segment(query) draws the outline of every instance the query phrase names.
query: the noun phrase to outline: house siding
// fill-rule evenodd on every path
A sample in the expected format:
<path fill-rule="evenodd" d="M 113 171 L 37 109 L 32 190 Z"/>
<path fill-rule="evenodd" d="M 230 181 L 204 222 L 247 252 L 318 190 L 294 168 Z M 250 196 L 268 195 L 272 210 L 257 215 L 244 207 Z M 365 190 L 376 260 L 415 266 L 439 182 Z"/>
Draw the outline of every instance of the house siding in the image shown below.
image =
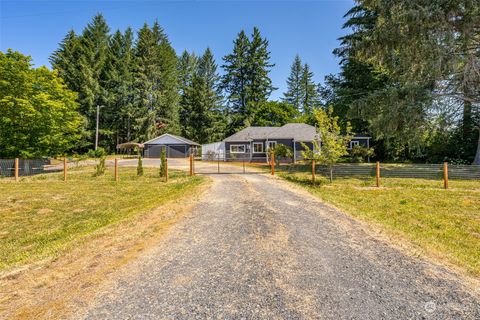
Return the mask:
<path fill-rule="evenodd" d="M 226 160 L 250 160 L 250 142 L 246 142 L 242 141 L 243 142 L 225 142 L 225 150 Z M 233 145 L 241 145 L 245 146 L 245 153 L 231 153 L 229 148 Z"/>

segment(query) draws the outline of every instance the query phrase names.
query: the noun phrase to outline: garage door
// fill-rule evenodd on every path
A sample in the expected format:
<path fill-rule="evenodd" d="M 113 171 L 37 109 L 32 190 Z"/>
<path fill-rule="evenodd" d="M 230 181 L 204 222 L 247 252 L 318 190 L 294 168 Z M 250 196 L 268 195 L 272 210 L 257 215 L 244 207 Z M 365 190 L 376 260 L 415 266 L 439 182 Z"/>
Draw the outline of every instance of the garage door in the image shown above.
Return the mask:
<path fill-rule="evenodd" d="M 185 158 L 187 155 L 187 146 L 185 145 L 171 145 L 170 147 L 169 145 L 167 156 L 171 158 Z"/>

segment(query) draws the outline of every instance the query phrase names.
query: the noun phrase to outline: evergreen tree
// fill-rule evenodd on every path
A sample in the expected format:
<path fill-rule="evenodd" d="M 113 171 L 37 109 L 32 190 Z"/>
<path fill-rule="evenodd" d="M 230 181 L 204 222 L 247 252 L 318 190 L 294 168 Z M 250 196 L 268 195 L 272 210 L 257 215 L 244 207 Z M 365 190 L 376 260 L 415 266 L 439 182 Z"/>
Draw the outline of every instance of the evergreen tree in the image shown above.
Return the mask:
<path fill-rule="evenodd" d="M 98 13 L 82 32 L 80 48 L 81 51 L 79 59 L 80 72 L 79 76 L 80 82 L 79 100 L 82 112 L 87 118 L 89 122 L 89 128 L 95 128 L 96 109 L 97 105 L 105 105 L 107 100 L 106 93 L 103 87 L 103 83 L 105 68 L 105 63 L 108 57 L 109 33 L 109 28 L 103 16 Z"/>
<path fill-rule="evenodd" d="M 155 89 L 159 90 L 161 98 L 159 102 L 159 107 L 157 111 L 157 134 L 169 133 L 180 134 L 179 111 L 178 78 L 177 67 L 178 63 L 178 59 L 177 55 L 164 31 L 156 21 L 152 28 L 152 32 L 157 48 L 157 61 L 160 73 L 160 77 L 156 83 Z"/>
<path fill-rule="evenodd" d="M 301 96 L 302 100 L 301 101 L 302 111 L 305 116 L 309 117 L 313 116 L 313 111 L 318 108 L 320 104 L 319 95 L 317 88 L 317 86 L 313 80 L 314 73 L 310 71 L 309 65 L 305 63 L 302 69 L 302 72 L 300 80 L 301 87 L 300 91 L 302 95 Z"/>
<path fill-rule="evenodd" d="M 132 73 L 134 60 L 133 43 L 133 32 L 129 27 L 124 34 L 117 30 L 112 37 L 109 46 L 110 53 L 107 60 L 106 69 L 105 89 L 108 97 L 106 105 L 102 113 L 102 123 L 103 133 L 108 132 L 110 133 L 109 147 L 114 148 L 116 144 L 123 142 L 131 141 L 133 136 L 132 126 L 134 121 L 135 111 L 133 105 L 133 94 L 132 89 L 133 81 L 133 77 Z"/>
<path fill-rule="evenodd" d="M 222 79 L 222 86 L 226 93 L 229 105 L 229 110 L 231 114 L 231 124 L 230 133 L 233 131 L 244 126 L 244 119 L 247 112 L 247 99 L 248 77 L 248 58 L 250 42 L 243 29 L 238 35 L 234 43 L 233 52 L 223 57 L 224 63 L 223 67 L 225 74 Z"/>
<path fill-rule="evenodd" d="M 69 89 L 78 93 L 79 109 L 80 113 L 86 117 L 87 121 L 87 128 L 89 135 L 89 141 L 82 144 L 82 146 L 86 147 L 93 144 L 96 114 L 96 105 L 106 105 L 108 98 L 104 87 L 105 71 L 105 63 L 108 58 L 109 34 L 109 28 L 105 20 L 101 14 L 97 14 L 83 31 L 80 36 L 76 36 L 74 32 L 70 31 L 63 40 L 59 49 L 54 52 L 50 58 L 53 67 L 64 80 Z"/>
<path fill-rule="evenodd" d="M 225 133 L 227 125 L 227 118 L 224 106 L 224 99 L 221 90 L 221 78 L 217 71 L 217 66 L 213 54 L 208 47 L 200 59 L 197 70 L 197 75 L 204 80 L 206 87 L 206 95 L 208 103 L 208 115 L 210 124 L 207 129 L 208 137 L 209 137 L 207 142 L 213 142 L 221 140 L 225 137 Z"/>
<path fill-rule="evenodd" d="M 252 35 L 248 52 L 247 67 L 248 82 L 247 91 L 247 119 L 251 119 L 260 105 L 262 103 L 267 101 L 271 93 L 275 89 L 272 85 L 271 80 L 268 75 L 274 64 L 270 63 L 270 53 L 268 50 L 268 40 L 262 37 L 258 28 L 255 27 Z"/>
<path fill-rule="evenodd" d="M 251 39 L 248 38 L 243 30 L 238 35 L 234 43 L 233 52 L 223 58 L 225 74 L 222 80 L 224 89 L 227 93 L 227 97 L 229 104 L 231 115 L 231 126 L 230 131 L 232 132 L 250 124 L 260 104 L 267 100 L 274 88 L 268 75 L 271 68 L 275 65 L 270 63 L 270 53 L 268 50 L 268 41 L 262 37 L 258 28 L 254 28 Z"/>
<path fill-rule="evenodd" d="M 186 95 L 188 88 L 192 86 L 192 81 L 197 71 L 198 57 L 193 53 L 190 54 L 188 51 L 184 50 L 178 61 L 178 67 L 179 87 L 180 99 L 179 118 L 182 136 L 189 137 L 191 133 L 190 130 L 190 119 L 191 111 L 189 102 Z"/>
<path fill-rule="evenodd" d="M 186 88 L 191 85 L 192 79 L 197 70 L 198 58 L 194 52 L 190 53 L 185 49 L 182 54 L 178 60 L 178 70 L 179 86 L 180 94 L 183 95 Z"/>
<path fill-rule="evenodd" d="M 59 48 L 50 56 L 49 60 L 53 69 L 57 70 L 58 74 L 72 91 L 79 92 L 80 90 L 80 86 L 78 80 L 78 76 L 80 71 L 78 67 L 78 62 L 80 55 L 80 39 L 73 30 L 70 30 L 59 45 Z"/>
<path fill-rule="evenodd" d="M 217 67 L 210 49 L 207 49 L 200 59 L 187 53 L 182 54 L 180 72 L 183 76 L 183 86 L 181 103 L 182 107 L 181 118 L 183 135 L 191 139 L 201 143 L 213 142 L 223 139 L 225 130 L 226 122 L 222 106 L 222 98 L 220 94 L 219 83 L 220 78 L 216 71 Z M 192 70 L 192 64 L 194 68 L 193 72 L 189 72 Z"/>
<path fill-rule="evenodd" d="M 177 58 L 175 52 L 169 42 L 167 37 L 156 21 L 151 30 L 146 23 L 139 31 L 135 48 L 134 79 L 134 107 L 137 114 L 135 127 L 137 132 L 136 139 L 142 141 L 148 140 L 155 136 L 166 132 L 175 133 L 179 133 L 179 106 L 177 64 Z"/>
<path fill-rule="evenodd" d="M 287 80 L 287 90 L 284 94 L 284 98 L 282 100 L 288 103 L 294 107 L 294 108 L 300 112 L 302 109 L 302 100 L 303 95 L 301 77 L 302 79 L 303 70 L 302 63 L 299 55 L 296 55 L 293 63 L 292 64 L 290 74 Z"/>

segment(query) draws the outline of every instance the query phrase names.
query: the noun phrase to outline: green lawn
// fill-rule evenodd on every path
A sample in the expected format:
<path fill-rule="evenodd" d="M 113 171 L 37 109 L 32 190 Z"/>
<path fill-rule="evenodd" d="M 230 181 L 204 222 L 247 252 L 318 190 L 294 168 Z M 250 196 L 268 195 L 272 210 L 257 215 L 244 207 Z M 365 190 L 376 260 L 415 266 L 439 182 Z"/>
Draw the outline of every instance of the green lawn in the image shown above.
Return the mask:
<path fill-rule="evenodd" d="M 89 167 L 70 169 L 67 183 L 62 181 L 63 173 L 44 174 L 32 177 L 23 178 L 17 184 L 10 179 L 0 179 L 0 271 L 16 266 L 55 256 L 71 246 L 102 228 L 136 217 L 162 205 L 169 200 L 178 198 L 192 191 L 205 180 L 201 177 L 188 177 L 185 172 L 171 171 L 168 184 L 158 177 L 159 168 L 144 168 L 144 176 L 136 177 L 136 168 L 120 168 L 120 183 L 114 183 L 113 168 L 108 168 L 105 176 L 93 177 L 94 168 Z"/>
<path fill-rule="evenodd" d="M 302 186 L 321 199 L 336 206 L 346 212 L 365 221 L 376 224 L 389 233 L 409 241 L 421 248 L 425 254 L 438 258 L 444 259 L 476 276 L 480 276 L 480 181 L 450 180 L 450 189 L 444 191 L 442 180 L 434 180 L 386 178 L 381 180 L 383 188 L 376 188 L 374 178 L 338 178 L 331 184 L 321 177 L 319 186 L 312 186 L 309 173 L 279 173 L 280 176 Z"/>

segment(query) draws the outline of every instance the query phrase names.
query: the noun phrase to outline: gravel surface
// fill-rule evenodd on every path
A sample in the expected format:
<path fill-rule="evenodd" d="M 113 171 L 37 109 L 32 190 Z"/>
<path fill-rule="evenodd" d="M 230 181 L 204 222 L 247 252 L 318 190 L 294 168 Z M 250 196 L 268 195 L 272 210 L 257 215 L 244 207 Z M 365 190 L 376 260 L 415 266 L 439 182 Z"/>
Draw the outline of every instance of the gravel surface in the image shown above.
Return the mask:
<path fill-rule="evenodd" d="M 365 233 L 363 225 L 286 183 L 262 174 L 242 175 L 211 175 L 214 182 L 211 188 L 201 199 L 191 215 L 175 226 L 158 246 L 130 266 L 128 274 L 124 275 L 111 287 L 102 291 L 85 315 L 85 319 L 205 319 L 209 318 L 240 319 L 480 319 L 480 301 L 476 293 L 469 292 L 454 275 L 442 267 L 404 254 L 386 243 Z"/>

